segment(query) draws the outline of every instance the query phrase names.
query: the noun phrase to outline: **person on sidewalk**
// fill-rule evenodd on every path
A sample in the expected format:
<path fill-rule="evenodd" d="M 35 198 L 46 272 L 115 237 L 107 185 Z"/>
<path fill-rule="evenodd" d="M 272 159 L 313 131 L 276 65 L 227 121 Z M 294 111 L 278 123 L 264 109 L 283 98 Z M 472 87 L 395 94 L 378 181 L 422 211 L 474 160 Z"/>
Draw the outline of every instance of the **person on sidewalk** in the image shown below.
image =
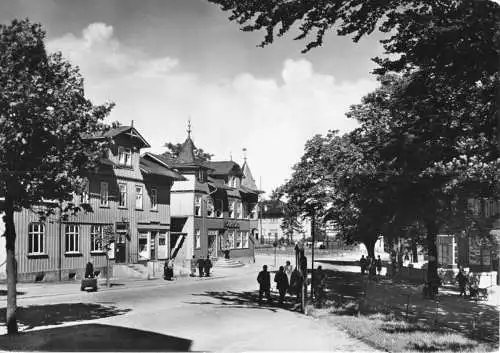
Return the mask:
<path fill-rule="evenodd" d="M 173 279 L 174 267 L 174 261 L 172 258 L 168 258 L 164 266 L 164 279 L 167 280 L 171 280 Z"/>
<path fill-rule="evenodd" d="M 203 277 L 204 270 L 205 266 L 205 261 L 204 259 L 200 257 L 198 260 L 197 264 L 199 273 L 199 277 Z"/>
<path fill-rule="evenodd" d="M 382 266 L 382 262 L 379 254 L 378 257 L 375 263 L 378 276 L 380 277 L 381 276 Z"/>
<path fill-rule="evenodd" d="M 291 274 L 293 270 L 293 268 L 290 262 L 291 261 L 286 261 L 285 267 L 284 269 L 289 281 L 290 281 L 291 277 Z"/>
<path fill-rule="evenodd" d="M 208 277 L 210 276 L 210 270 L 212 267 L 212 263 L 208 254 L 207 257 L 204 261 L 204 266 L 205 276 Z"/>
<path fill-rule="evenodd" d="M 456 278 L 459 284 L 459 288 L 460 292 L 459 296 L 463 296 L 466 297 L 466 291 L 467 283 L 468 281 L 466 276 L 464 275 L 463 270 L 461 267 L 459 270 L 458 276 L 457 274 Z"/>
<path fill-rule="evenodd" d="M 313 290 L 315 299 L 317 300 L 319 304 L 322 304 L 323 299 L 324 295 L 324 290 L 326 283 L 326 274 L 322 271 L 322 266 L 318 266 L 318 268 L 314 271 L 313 276 L 313 282 L 314 286 Z"/>
<path fill-rule="evenodd" d="M 279 304 L 282 305 L 287 291 L 289 287 L 289 284 L 287 275 L 286 275 L 284 266 L 280 266 L 279 270 L 278 271 L 275 276 L 274 281 L 277 285 L 277 289 L 279 293 Z"/>
<path fill-rule="evenodd" d="M 267 270 L 267 265 L 263 265 L 263 270 L 259 272 L 257 279 L 257 281 L 259 285 L 259 304 L 261 303 L 263 294 L 265 294 L 267 301 L 269 302 L 271 301 L 270 292 L 270 274 Z"/>
<path fill-rule="evenodd" d="M 297 303 L 301 302 L 301 297 L 303 281 L 303 277 L 301 273 L 298 269 L 294 269 L 292 272 L 290 280 L 290 286 L 289 293 L 292 295 L 296 295 L 296 301 Z"/>
<path fill-rule="evenodd" d="M 360 263 L 361 273 L 363 276 L 365 273 L 367 265 L 367 261 L 364 255 L 363 254 L 359 262 Z"/>

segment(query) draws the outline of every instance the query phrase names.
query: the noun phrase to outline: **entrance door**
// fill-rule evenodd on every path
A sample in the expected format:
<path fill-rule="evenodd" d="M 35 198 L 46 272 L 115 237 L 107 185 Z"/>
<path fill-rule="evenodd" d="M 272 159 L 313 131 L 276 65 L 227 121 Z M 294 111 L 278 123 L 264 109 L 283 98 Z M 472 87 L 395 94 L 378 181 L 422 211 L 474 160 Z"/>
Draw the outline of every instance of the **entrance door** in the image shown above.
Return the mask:
<path fill-rule="evenodd" d="M 210 255 L 212 257 L 216 257 L 218 256 L 217 247 L 217 239 L 218 231 L 216 230 L 208 230 L 208 255 Z"/>
<path fill-rule="evenodd" d="M 156 246 L 157 231 L 151 231 L 150 236 L 150 258 L 151 260 L 155 260 L 157 259 L 156 254 L 157 253 Z"/>
<path fill-rule="evenodd" d="M 115 259 L 116 263 L 125 263 L 126 261 L 126 245 L 124 242 L 122 243 L 117 242 L 116 244 L 115 253 Z"/>

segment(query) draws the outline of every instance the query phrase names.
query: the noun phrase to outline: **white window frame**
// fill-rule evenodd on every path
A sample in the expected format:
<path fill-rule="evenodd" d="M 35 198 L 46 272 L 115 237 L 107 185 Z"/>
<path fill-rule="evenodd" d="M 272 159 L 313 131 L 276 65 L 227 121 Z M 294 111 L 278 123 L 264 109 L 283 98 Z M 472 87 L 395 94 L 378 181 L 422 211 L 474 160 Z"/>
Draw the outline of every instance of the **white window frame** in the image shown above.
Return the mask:
<path fill-rule="evenodd" d="M 118 151 L 118 155 L 119 163 L 121 166 L 132 167 L 132 149 L 127 147 L 119 146 Z"/>
<path fill-rule="evenodd" d="M 242 231 L 235 231 L 234 248 L 238 249 L 242 248 Z M 238 242 L 239 240 L 239 244 Z"/>
<path fill-rule="evenodd" d="M 201 249 L 201 230 L 199 229 L 195 229 L 194 232 L 194 248 L 197 249 Z"/>
<path fill-rule="evenodd" d="M 241 247 L 245 249 L 249 248 L 249 231 L 243 231 L 242 234 L 242 245 Z"/>
<path fill-rule="evenodd" d="M 144 189 L 142 185 L 136 185 L 135 188 L 135 195 L 136 193 L 135 202 L 135 209 L 139 210 L 143 210 L 143 191 Z"/>
<path fill-rule="evenodd" d="M 109 207 L 109 183 L 107 182 L 101 181 L 100 184 L 100 206 L 103 207 Z"/>
<path fill-rule="evenodd" d="M 104 252 L 102 245 L 103 240 L 104 236 L 104 226 L 95 224 L 90 226 L 90 252 L 93 253 L 97 253 Z"/>
<path fill-rule="evenodd" d="M 215 217 L 215 208 L 213 200 L 210 198 L 209 197 L 206 201 L 206 211 L 207 217 L 208 217 L 212 218 Z"/>
<path fill-rule="evenodd" d="M 235 216 L 235 205 L 236 201 L 235 200 L 231 200 L 229 203 L 229 218 L 234 218 Z"/>
<path fill-rule="evenodd" d="M 65 253 L 79 253 L 79 225 L 75 224 L 67 224 L 65 227 Z M 73 248 L 71 248 L 71 242 L 68 240 L 72 238 L 73 242 Z"/>
<path fill-rule="evenodd" d="M 244 218 L 243 213 L 242 201 L 241 200 L 237 200 L 236 203 L 236 209 L 235 218 L 238 219 L 242 219 Z"/>
<path fill-rule="evenodd" d="M 195 195 L 194 198 L 194 215 L 197 216 L 202 216 L 202 197 L 199 195 Z"/>
<path fill-rule="evenodd" d="M 158 211 L 158 189 L 156 188 L 152 188 L 151 191 L 151 211 Z"/>
<path fill-rule="evenodd" d="M 234 249 L 234 244 L 235 244 L 234 240 L 235 232 L 234 230 L 229 230 L 228 233 L 229 249 Z"/>
<path fill-rule="evenodd" d="M 123 208 L 127 208 L 127 183 L 119 183 L 119 196 L 118 207 Z"/>
<path fill-rule="evenodd" d="M 33 222 L 29 224 L 28 231 L 28 255 L 36 255 L 45 254 L 44 250 L 45 242 L 45 226 L 43 223 Z M 35 252 L 35 244 L 37 249 Z"/>

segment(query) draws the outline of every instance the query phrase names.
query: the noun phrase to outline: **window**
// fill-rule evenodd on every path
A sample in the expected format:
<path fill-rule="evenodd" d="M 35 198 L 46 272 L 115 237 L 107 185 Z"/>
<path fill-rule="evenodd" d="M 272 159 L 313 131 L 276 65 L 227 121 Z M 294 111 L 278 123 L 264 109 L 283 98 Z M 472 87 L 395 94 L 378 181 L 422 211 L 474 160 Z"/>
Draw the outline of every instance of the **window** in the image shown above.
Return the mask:
<path fill-rule="evenodd" d="M 234 247 L 237 248 L 241 248 L 242 246 L 242 232 L 238 231 L 236 233 L 235 231 L 235 236 Z"/>
<path fill-rule="evenodd" d="M 135 208 L 138 209 L 143 209 L 143 189 L 141 185 L 136 185 L 136 199 Z"/>
<path fill-rule="evenodd" d="M 80 203 L 87 204 L 85 203 L 89 203 L 89 198 L 90 200 L 89 193 L 89 182 L 87 181 L 83 186 L 82 193 L 80 197 Z"/>
<path fill-rule="evenodd" d="M 229 204 L 229 218 L 234 218 L 235 214 L 235 207 L 236 201 L 230 201 Z"/>
<path fill-rule="evenodd" d="M 256 206 L 255 202 L 254 204 L 249 203 L 251 204 L 248 204 L 248 209 L 247 218 L 252 219 L 256 219 L 256 214 L 257 216 L 256 210 Z"/>
<path fill-rule="evenodd" d="M 101 182 L 100 185 L 100 205 L 105 207 L 109 206 L 109 187 L 108 182 Z"/>
<path fill-rule="evenodd" d="M 242 202 L 240 201 L 236 201 L 235 204 L 235 218 L 242 218 Z"/>
<path fill-rule="evenodd" d="M 200 229 L 195 229 L 194 234 L 194 243 L 195 249 L 200 249 L 201 247 L 201 234 Z"/>
<path fill-rule="evenodd" d="M 223 201 L 221 200 L 217 200 L 216 198 L 215 203 L 215 217 L 220 218 L 224 217 L 223 216 Z"/>
<path fill-rule="evenodd" d="M 104 227 L 100 225 L 93 225 L 91 226 L 90 235 L 90 251 L 93 252 L 102 252 L 103 250 L 103 244 L 104 236 L 103 238 L 104 231 Z"/>
<path fill-rule="evenodd" d="M 126 166 L 131 167 L 132 165 L 132 153 L 130 148 L 120 147 L 119 148 L 119 164 L 123 166 Z"/>
<path fill-rule="evenodd" d="M 242 231 L 242 246 L 240 247 L 244 248 L 248 248 L 249 234 L 249 232 L 248 231 L 244 231 L 243 233 Z"/>
<path fill-rule="evenodd" d="M 197 172 L 197 177 L 198 181 L 203 183 L 204 182 L 206 181 L 206 174 L 205 170 L 201 169 Z"/>
<path fill-rule="evenodd" d="M 79 252 L 79 226 L 77 225 L 66 225 L 65 230 L 65 252 L 70 253 L 75 252 Z"/>
<path fill-rule="evenodd" d="M 28 254 L 44 254 L 44 224 L 40 223 L 30 223 L 28 231 Z"/>
<path fill-rule="evenodd" d="M 123 207 L 126 208 L 127 196 L 127 184 L 123 183 L 120 183 L 119 186 L 119 207 Z"/>
<path fill-rule="evenodd" d="M 212 199 L 208 199 L 207 202 L 207 217 L 214 217 L 215 212 L 214 208 L 214 204 Z"/>
<path fill-rule="evenodd" d="M 228 248 L 230 249 L 234 248 L 234 233 L 236 233 L 232 230 L 228 231 Z"/>
<path fill-rule="evenodd" d="M 157 204 L 158 194 L 157 189 L 151 189 L 151 210 L 156 211 L 158 210 L 158 202 Z"/>
<path fill-rule="evenodd" d="M 195 196 L 194 205 L 194 215 L 197 216 L 201 216 L 201 196 Z"/>

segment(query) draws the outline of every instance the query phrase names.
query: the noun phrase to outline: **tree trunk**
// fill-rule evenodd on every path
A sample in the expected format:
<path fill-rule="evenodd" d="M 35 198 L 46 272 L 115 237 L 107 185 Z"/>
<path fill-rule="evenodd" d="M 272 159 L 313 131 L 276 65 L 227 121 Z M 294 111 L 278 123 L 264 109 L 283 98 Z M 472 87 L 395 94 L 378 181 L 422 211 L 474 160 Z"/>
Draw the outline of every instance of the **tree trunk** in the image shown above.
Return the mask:
<path fill-rule="evenodd" d="M 7 334 L 14 334 L 18 333 L 18 329 L 16 316 L 17 302 L 16 296 L 17 292 L 16 283 L 17 285 L 17 263 L 15 257 L 15 244 L 16 234 L 14 222 L 14 212 L 13 201 L 8 195 L 5 200 L 5 213 L 4 217 L 6 244 L 6 253 L 7 257 L 6 261 L 7 283 L 7 303 L 6 318 Z"/>
<path fill-rule="evenodd" d="M 376 240 L 371 239 L 369 240 L 365 240 L 363 243 L 367 249 L 368 257 L 375 258 L 375 249 Z"/>
<path fill-rule="evenodd" d="M 438 228 L 439 228 L 435 221 L 431 221 L 426 224 L 427 234 L 428 259 L 428 268 L 427 275 L 428 281 L 438 278 L 437 268 L 438 268 L 436 239 L 437 239 Z"/>

